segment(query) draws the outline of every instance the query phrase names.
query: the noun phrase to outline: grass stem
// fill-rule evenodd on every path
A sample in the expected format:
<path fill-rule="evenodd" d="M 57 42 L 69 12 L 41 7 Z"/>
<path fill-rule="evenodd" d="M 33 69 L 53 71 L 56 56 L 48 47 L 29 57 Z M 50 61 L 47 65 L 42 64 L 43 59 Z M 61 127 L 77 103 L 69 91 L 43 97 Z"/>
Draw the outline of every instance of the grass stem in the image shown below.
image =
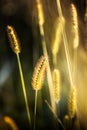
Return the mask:
<path fill-rule="evenodd" d="M 37 93 L 38 91 L 36 89 L 35 94 L 35 100 L 34 113 L 34 130 L 35 130 L 36 122 L 36 114 L 37 102 Z"/>
<path fill-rule="evenodd" d="M 26 108 L 28 119 L 30 126 L 31 128 L 31 121 L 29 109 L 27 96 L 26 91 L 24 79 L 21 65 L 19 54 L 17 52 L 17 58 L 19 70 L 21 81 L 23 91 L 25 102 Z"/>

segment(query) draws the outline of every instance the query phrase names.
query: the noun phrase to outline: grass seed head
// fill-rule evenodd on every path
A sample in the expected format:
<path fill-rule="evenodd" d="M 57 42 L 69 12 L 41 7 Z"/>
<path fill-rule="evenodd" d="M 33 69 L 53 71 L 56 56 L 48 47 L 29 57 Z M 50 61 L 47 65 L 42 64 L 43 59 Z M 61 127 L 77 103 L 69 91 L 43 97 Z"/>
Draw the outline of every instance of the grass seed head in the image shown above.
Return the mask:
<path fill-rule="evenodd" d="M 32 86 L 34 90 L 40 90 L 42 87 L 44 80 L 45 76 L 45 72 L 47 65 L 47 58 L 44 56 L 42 56 L 37 63 L 34 70 L 32 80 Z"/>
<path fill-rule="evenodd" d="M 16 53 L 16 54 L 21 52 L 20 43 L 15 30 L 14 27 L 8 25 L 7 28 L 8 37 L 11 45 L 11 47 L 14 53 Z"/>
<path fill-rule="evenodd" d="M 70 117 L 73 118 L 75 116 L 76 112 L 76 89 L 75 88 L 71 88 L 69 95 L 68 104 L 68 112 Z"/>
<path fill-rule="evenodd" d="M 54 87 L 55 95 L 55 102 L 56 100 L 57 104 L 60 99 L 60 73 L 58 69 L 54 69 L 52 74 Z"/>

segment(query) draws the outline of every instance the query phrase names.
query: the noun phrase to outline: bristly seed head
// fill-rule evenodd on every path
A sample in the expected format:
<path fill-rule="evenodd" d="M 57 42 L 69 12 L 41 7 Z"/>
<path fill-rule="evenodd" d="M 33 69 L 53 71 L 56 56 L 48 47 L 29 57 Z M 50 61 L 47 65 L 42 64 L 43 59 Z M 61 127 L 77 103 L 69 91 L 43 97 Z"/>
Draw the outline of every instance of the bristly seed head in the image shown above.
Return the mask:
<path fill-rule="evenodd" d="M 75 88 L 71 88 L 69 95 L 68 106 L 68 112 L 70 117 L 73 118 L 75 116 L 76 112 L 76 89 Z"/>
<path fill-rule="evenodd" d="M 8 37 L 11 44 L 11 47 L 14 53 L 16 53 L 16 54 L 21 52 L 20 43 L 15 30 L 14 27 L 8 25 L 7 28 Z"/>
<path fill-rule="evenodd" d="M 55 95 L 55 99 L 56 103 L 58 103 L 60 99 L 60 71 L 58 69 L 54 69 L 52 74 L 54 87 Z"/>
<path fill-rule="evenodd" d="M 78 47 L 79 45 L 79 38 L 78 25 L 78 17 L 76 8 L 73 3 L 72 5 L 71 3 L 71 11 L 72 15 L 71 13 L 72 17 L 72 23 L 73 27 L 72 25 L 73 29 L 73 31 L 72 29 L 74 39 L 73 44 L 74 49 Z"/>
<path fill-rule="evenodd" d="M 37 6 L 38 18 L 39 25 L 42 26 L 44 23 L 44 17 L 42 4 L 40 0 L 36 0 Z"/>
<path fill-rule="evenodd" d="M 43 56 L 42 56 L 37 63 L 33 73 L 32 82 L 32 86 L 34 90 L 40 90 L 42 87 L 44 80 L 45 76 L 45 72 L 47 65 L 47 61 L 48 61 L 47 57 Z"/>

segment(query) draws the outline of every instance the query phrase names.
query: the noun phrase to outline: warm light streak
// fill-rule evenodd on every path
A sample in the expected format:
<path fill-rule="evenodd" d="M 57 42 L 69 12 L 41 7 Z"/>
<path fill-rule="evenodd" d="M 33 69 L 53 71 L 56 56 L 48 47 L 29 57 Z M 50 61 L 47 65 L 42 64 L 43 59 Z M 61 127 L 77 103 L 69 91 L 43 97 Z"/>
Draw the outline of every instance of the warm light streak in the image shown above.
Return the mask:
<path fill-rule="evenodd" d="M 51 71 L 49 63 L 49 62 L 48 60 L 47 71 L 47 77 L 49 89 L 51 102 L 52 107 L 54 110 L 55 112 L 56 110 L 54 98 L 55 97 L 54 94 L 53 81 L 52 80 Z M 48 57 L 47 48 L 46 47 L 46 43 L 45 39 L 44 32 L 43 24 L 41 24 L 39 23 L 40 32 L 42 39 L 42 44 L 43 52 L 46 57 Z M 38 11 L 38 16 L 40 16 L 40 13 L 39 15 L 40 11 L 43 11 L 43 9 L 39 10 Z M 38 0 L 37 4 L 42 4 L 40 0 Z M 45 18 L 39 17 L 43 19 Z M 38 9 L 40 9 L 39 7 Z M 41 7 L 42 7 L 42 6 L 41 5 Z M 43 16 L 43 15 L 42 14 L 42 16 Z M 38 19 L 39 19 L 39 18 L 38 17 Z"/>
<path fill-rule="evenodd" d="M 63 38 L 65 51 L 67 63 L 69 75 L 70 81 L 71 86 L 73 86 L 73 81 L 71 69 L 71 65 L 70 56 L 69 50 L 68 47 L 69 49 L 68 45 L 68 41 L 66 35 L 65 29 L 63 29 Z M 63 17 L 62 11 L 60 3 L 60 0 L 57 0 L 57 7 L 59 15 L 59 17 Z"/>
<path fill-rule="evenodd" d="M 61 41 L 62 37 L 63 30 L 65 23 L 64 17 L 60 17 L 56 19 L 55 26 L 55 32 L 54 36 L 52 40 L 52 45 L 51 49 L 52 51 L 53 59 L 54 67 L 57 63 L 57 54 L 58 54 Z"/>

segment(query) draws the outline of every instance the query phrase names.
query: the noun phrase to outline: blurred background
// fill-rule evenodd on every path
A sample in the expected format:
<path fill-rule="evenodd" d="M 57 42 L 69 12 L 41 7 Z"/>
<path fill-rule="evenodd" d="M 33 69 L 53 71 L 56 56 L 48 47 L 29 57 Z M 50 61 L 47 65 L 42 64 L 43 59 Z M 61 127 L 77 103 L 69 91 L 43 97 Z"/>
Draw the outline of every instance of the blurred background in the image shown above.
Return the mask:
<path fill-rule="evenodd" d="M 40 35 L 38 23 L 37 18 L 36 4 L 35 0 L 0 0 L 0 117 L 2 118 L 7 115 L 8 116 L 12 118 L 16 123 L 19 129 L 20 130 L 29 130 L 29 126 L 26 111 L 25 105 L 22 88 L 21 87 L 21 82 L 18 67 L 17 59 L 10 46 L 8 37 L 6 29 L 7 25 L 13 25 L 18 35 L 21 45 L 21 49 L 20 58 L 22 66 L 28 98 L 31 117 L 32 123 L 33 121 L 34 103 L 34 95 L 35 93 L 31 85 L 32 76 L 35 65 L 40 56 L 43 54 Z M 70 32 L 69 33 L 70 27 L 70 3 L 74 3 L 77 9 L 79 22 L 79 32 L 80 40 L 78 52 L 78 106 L 78 110 L 80 122 L 80 126 L 82 130 L 87 130 L 87 101 L 86 103 L 87 95 L 87 59 L 87 14 L 86 10 L 87 10 L 86 0 L 61 0 L 61 3 L 63 14 L 66 20 L 66 25 L 67 35 L 69 39 L 69 41 L 71 37 L 69 36 Z M 56 120 L 44 101 L 44 100 L 48 100 L 50 102 L 49 96 L 49 92 L 47 86 L 47 81 L 45 81 L 42 90 L 38 92 L 37 112 L 36 121 L 36 129 L 39 130 L 39 129 L 44 130 L 48 129 L 50 130 L 54 129 L 58 129 L 62 130 L 63 129 L 60 124 Z M 44 27 L 45 35 L 45 39 L 47 44 L 47 48 L 49 56 L 51 66 L 52 66 L 51 41 L 54 36 L 54 29 L 55 19 L 57 18 L 58 14 L 57 9 L 56 0 L 43 0 L 42 3 L 44 12 L 45 20 Z M 58 106 L 56 107 L 59 107 L 59 117 L 62 121 L 63 123 L 63 118 L 67 113 L 67 93 L 69 87 L 69 83 L 67 82 L 68 78 L 67 70 L 63 45 L 61 45 L 60 48 L 58 60 L 60 69 L 62 74 L 62 91 L 61 93 L 62 97 Z M 33 122 L 32 125 L 33 127 Z"/>

